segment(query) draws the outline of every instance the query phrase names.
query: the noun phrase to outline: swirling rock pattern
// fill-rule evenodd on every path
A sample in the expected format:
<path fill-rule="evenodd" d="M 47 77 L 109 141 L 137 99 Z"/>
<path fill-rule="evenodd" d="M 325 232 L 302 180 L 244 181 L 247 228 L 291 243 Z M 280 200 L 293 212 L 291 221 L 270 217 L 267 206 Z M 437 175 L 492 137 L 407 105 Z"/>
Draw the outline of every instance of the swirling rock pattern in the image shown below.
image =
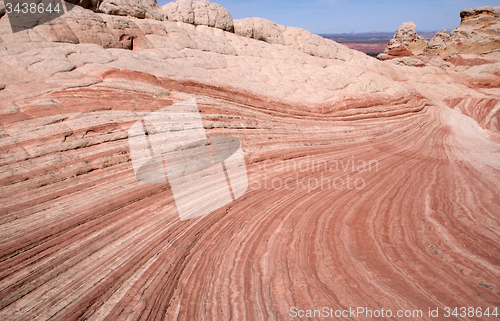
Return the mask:
<path fill-rule="evenodd" d="M 149 46 L 107 50 L 97 43 L 56 43 L 36 37 L 39 31 L 28 31 L 14 41 L 7 32 L 1 33 L 0 153 L 0 320 L 288 320 L 291 306 L 303 309 L 363 307 L 374 309 L 422 309 L 426 317 L 427 307 L 500 306 L 500 165 L 498 55 L 483 56 L 489 63 L 478 66 L 455 66 L 441 60 L 416 68 L 381 62 L 342 47 L 342 56 L 328 58 L 314 57 L 289 46 L 273 45 L 211 28 L 177 23 L 121 18 L 115 22 L 137 32 Z M 202 217 L 180 222 L 169 184 L 144 184 L 135 178 L 127 139 L 130 126 L 149 113 L 195 97 L 207 136 L 232 136 L 242 143 L 250 183 L 247 192 L 233 203 Z M 73 20 L 71 30 L 83 40 Z"/>

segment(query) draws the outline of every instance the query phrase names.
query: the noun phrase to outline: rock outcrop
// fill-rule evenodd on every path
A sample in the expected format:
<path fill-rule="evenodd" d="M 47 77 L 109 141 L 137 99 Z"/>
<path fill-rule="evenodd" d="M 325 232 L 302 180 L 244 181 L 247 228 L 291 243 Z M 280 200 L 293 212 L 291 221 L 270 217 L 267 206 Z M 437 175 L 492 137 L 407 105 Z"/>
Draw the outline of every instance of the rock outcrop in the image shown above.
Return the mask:
<path fill-rule="evenodd" d="M 235 20 L 235 34 L 245 37 L 254 39 L 273 44 L 284 45 L 312 56 L 349 61 L 355 56 L 359 56 L 360 60 L 365 56 L 355 51 L 350 50 L 345 46 L 337 43 L 314 34 L 301 28 L 279 25 L 269 20 L 261 18 L 244 18 L 246 19 Z"/>
<path fill-rule="evenodd" d="M 144 19 L 142 18 L 161 20 L 163 19 L 163 12 L 160 5 L 155 0 L 86 0 L 68 0 L 67 2 L 83 7 L 83 8 L 92 10 L 95 12 L 102 12 L 111 15 L 125 16 L 139 18 Z"/>
<path fill-rule="evenodd" d="M 147 49 L 152 47 L 144 32 L 138 27 L 139 20 L 116 16 L 95 13 L 77 6 L 66 14 L 59 18 L 42 25 L 37 26 L 31 30 L 11 34 L 8 29 L 7 21 L 0 21 L 0 37 L 8 48 L 28 42 L 32 43 L 35 46 L 40 43 L 46 42 L 81 44 L 95 44 L 107 48 L 134 49 Z"/>
<path fill-rule="evenodd" d="M 394 35 L 393 39 L 391 39 L 387 47 L 382 54 L 378 55 L 381 60 L 388 59 L 395 57 L 400 57 L 416 55 L 423 53 L 427 45 L 427 40 L 417 34 L 416 25 L 412 22 L 404 22 L 399 26 Z"/>
<path fill-rule="evenodd" d="M 167 4 L 162 7 L 164 12 L 164 19 L 177 22 L 182 22 L 197 25 L 202 25 L 221 29 L 230 32 L 234 32 L 234 24 L 230 13 L 224 7 L 206 0 L 195 1 L 189 0 L 177 0 Z"/>
<path fill-rule="evenodd" d="M 156 0 L 103 0 L 99 7 L 99 11 L 103 12 L 107 14 L 123 16 L 130 16 L 139 18 L 143 18 L 161 20 L 163 19 L 163 13 L 160 6 Z"/>
<path fill-rule="evenodd" d="M 474 10 L 468 9 L 461 12 L 461 23 L 449 34 L 452 42 L 441 54 L 449 54 L 460 53 L 464 54 L 477 53 L 488 53 L 500 49 L 500 6 L 495 7 L 480 7 Z"/>
<path fill-rule="evenodd" d="M 492 52 L 500 49 L 500 6 L 495 7 L 485 6 L 474 10 L 469 8 L 462 10 L 460 14 L 461 20 L 461 24 L 448 34 L 444 29 L 436 34 L 428 43 L 416 34 L 416 26 L 412 23 L 404 23 L 399 27 L 394 36 L 383 53 L 377 57 L 383 60 L 396 58 L 404 56 L 416 56 L 421 54 L 438 55 L 445 57 L 458 54 L 483 54 Z"/>
<path fill-rule="evenodd" d="M 447 33 L 445 29 L 443 29 L 443 30 L 435 34 L 430 40 L 425 50 L 426 53 L 439 53 L 443 52 L 451 45 L 452 41 L 451 37 Z"/>
<path fill-rule="evenodd" d="M 242 36 L 255 39 L 264 41 L 273 44 L 278 44 L 285 45 L 283 34 L 279 26 L 275 23 L 269 20 L 261 18 L 244 18 L 246 19 L 235 20 L 235 33 Z"/>
<path fill-rule="evenodd" d="M 329 306 L 334 312 L 361 306 L 374 311 L 422 310 L 425 319 L 429 307 L 495 307 L 499 303 L 500 200 L 500 53 L 458 55 L 446 60 L 437 55 L 406 56 L 383 62 L 296 28 L 276 25 L 281 35 L 266 41 L 252 40 L 254 29 L 243 36 L 207 25 L 109 15 L 78 7 L 47 24 L 13 34 L 4 15 L 0 20 L 0 320 L 290 320 L 292 307 L 317 311 Z M 232 136 L 242 143 L 249 185 L 246 193 L 235 201 L 203 217 L 180 222 L 170 184 L 149 184 L 136 180 L 128 140 L 129 128 L 149 114 L 188 99 L 195 99 L 206 136 Z M 282 39 L 283 43 L 271 44 L 272 39 Z"/>
<path fill-rule="evenodd" d="M 230 83 L 252 91 L 276 95 L 294 101 L 305 101 L 317 103 L 332 96 L 330 90 L 345 92 L 334 99 L 358 91 L 367 93 L 392 94 L 404 92 L 403 86 L 390 77 L 377 74 L 383 69 L 379 62 L 329 40 L 314 37 L 310 38 L 299 29 L 291 29 L 285 32 L 288 45 L 274 45 L 202 25 L 195 26 L 178 22 L 137 19 L 95 13 L 77 6 L 61 18 L 27 31 L 12 34 L 7 20 L 0 19 L 0 38 L 2 46 L 10 52 L 14 50 L 24 51 L 29 49 L 46 51 L 45 46 L 61 47 L 64 54 L 49 57 L 47 52 L 35 59 L 38 68 L 34 68 L 32 59 L 8 60 L 13 57 L 4 58 L 6 70 L 4 77 L 10 80 L 1 83 L 24 83 L 49 77 L 63 69 L 84 66 L 72 64 L 66 57 L 75 51 L 78 63 L 91 64 L 93 60 L 102 61 L 96 48 L 113 49 L 129 49 L 114 52 L 111 67 L 127 68 L 164 77 L 186 77 L 190 74 L 199 81 Z M 353 63 L 348 67 L 337 64 L 336 60 Z M 188 64 L 189 68 L 178 68 L 179 64 Z M 309 43 L 302 39 L 311 39 L 319 41 Z M 109 54 L 105 54 L 102 59 L 108 62 Z M 100 46 L 81 47 L 88 44 Z M 81 52 L 82 48 L 91 52 Z M 306 80 L 313 74 L 313 79 Z M 319 57 L 313 57 L 317 52 Z"/>

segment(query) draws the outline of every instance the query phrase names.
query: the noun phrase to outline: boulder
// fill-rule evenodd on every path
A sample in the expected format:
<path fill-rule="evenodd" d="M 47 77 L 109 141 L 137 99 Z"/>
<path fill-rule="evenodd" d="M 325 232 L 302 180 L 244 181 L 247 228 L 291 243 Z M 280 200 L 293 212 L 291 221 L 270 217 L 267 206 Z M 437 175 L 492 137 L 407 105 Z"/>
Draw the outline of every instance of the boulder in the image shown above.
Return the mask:
<path fill-rule="evenodd" d="M 246 18 L 244 19 L 234 20 L 234 33 L 241 36 L 249 38 L 254 38 L 254 27 L 252 18 Z"/>
<path fill-rule="evenodd" d="M 221 6 L 215 3 L 205 0 L 197 1 L 193 2 L 194 22 L 195 25 L 205 25 L 210 27 L 214 27 L 220 29 L 231 32 L 234 32 L 234 23 L 231 15 L 228 10 Z"/>
<path fill-rule="evenodd" d="M 192 0 L 179 0 L 168 3 L 162 7 L 164 15 L 164 20 L 194 24 L 194 13 L 192 5 Z"/>
<path fill-rule="evenodd" d="M 234 20 L 234 29 L 236 34 L 246 37 L 264 41 L 273 44 L 283 44 L 284 46 L 285 42 L 281 28 L 275 23 L 269 20 L 261 18 L 244 18 L 246 19 Z"/>
<path fill-rule="evenodd" d="M 228 10 L 218 4 L 205 0 L 198 1 L 186 0 L 179 0 L 168 3 L 162 7 L 165 20 L 187 23 L 197 25 L 203 25 L 220 29 L 230 32 L 234 32 L 234 25 L 232 17 Z"/>

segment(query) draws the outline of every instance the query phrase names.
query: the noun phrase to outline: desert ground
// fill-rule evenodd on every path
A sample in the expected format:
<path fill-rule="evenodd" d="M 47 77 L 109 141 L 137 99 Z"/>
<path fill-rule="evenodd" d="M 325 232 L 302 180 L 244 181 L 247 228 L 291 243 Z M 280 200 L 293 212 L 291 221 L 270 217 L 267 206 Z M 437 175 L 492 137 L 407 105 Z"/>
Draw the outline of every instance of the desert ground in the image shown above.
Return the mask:
<path fill-rule="evenodd" d="M 414 23 L 403 23 L 378 59 L 296 27 L 278 25 L 264 18 L 232 19 L 227 9 L 207 1 L 178 0 L 161 7 L 154 1 L 107 0 L 67 4 L 65 15 L 14 33 L 4 4 L 0 1 L 0 60 L 0 320 L 370 320 L 365 311 L 385 311 L 384 320 L 397 320 L 399 310 L 410 320 L 496 320 L 500 299 L 500 6 L 462 10 L 462 23 L 450 33 L 441 32 L 428 41 L 417 35 Z M 206 136 L 234 136 L 241 144 L 248 183 L 245 194 L 207 214 L 181 221 L 171 184 L 139 181 L 131 153 L 129 128 L 155 111 L 195 100 Z M 351 310 L 360 308 L 365 312 L 354 316 Z"/>

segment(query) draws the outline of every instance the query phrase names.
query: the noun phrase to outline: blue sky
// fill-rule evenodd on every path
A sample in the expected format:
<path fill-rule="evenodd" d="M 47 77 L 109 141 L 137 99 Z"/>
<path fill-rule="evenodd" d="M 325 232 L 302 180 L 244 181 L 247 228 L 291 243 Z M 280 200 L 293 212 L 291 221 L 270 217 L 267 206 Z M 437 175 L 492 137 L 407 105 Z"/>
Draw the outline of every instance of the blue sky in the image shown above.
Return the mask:
<path fill-rule="evenodd" d="M 444 28 L 450 30 L 456 27 L 460 22 L 459 14 L 462 9 L 470 7 L 474 8 L 486 5 L 496 6 L 500 4 L 500 0 L 479 1 L 445 0 L 360 0 L 356 1 L 340 0 L 315 0 L 309 1 L 301 0 L 278 1 L 274 0 L 213 0 L 228 9 L 234 19 L 239 19 L 249 17 L 262 17 L 283 25 L 300 27 L 315 33 L 370 32 L 368 31 L 394 32 L 402 22 L 412 21 L 416 24 L 419 31 L 437 31 Z M 161 6 L 169 2 L 169 0 L 158 0 Z"/>

